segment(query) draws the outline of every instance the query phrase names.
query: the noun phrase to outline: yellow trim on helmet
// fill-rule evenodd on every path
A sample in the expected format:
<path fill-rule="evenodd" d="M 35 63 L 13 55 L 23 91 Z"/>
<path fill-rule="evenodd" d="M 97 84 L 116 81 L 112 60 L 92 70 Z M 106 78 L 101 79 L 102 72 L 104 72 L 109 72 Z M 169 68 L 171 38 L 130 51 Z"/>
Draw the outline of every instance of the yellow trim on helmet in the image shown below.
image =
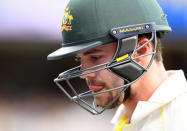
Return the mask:
<path fill-rule="evenodd" d="M 125 59 L 129 57 L 129 56 L 130 55 L 126 54 L 120 57 L 116 58 L 117 63 L 118 62 Z"/>

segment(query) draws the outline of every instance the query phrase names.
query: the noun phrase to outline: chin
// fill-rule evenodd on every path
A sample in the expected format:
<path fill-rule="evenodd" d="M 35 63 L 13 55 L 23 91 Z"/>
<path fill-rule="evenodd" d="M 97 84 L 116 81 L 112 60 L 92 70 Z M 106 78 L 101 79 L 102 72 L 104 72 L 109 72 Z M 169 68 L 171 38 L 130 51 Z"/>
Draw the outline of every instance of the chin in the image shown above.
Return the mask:
<path fill-rule="evenodd" d="M 99 99 L 95 98 L 96 102 L 98 106 L 103 108 L 107 106 L 112 100 L 108 101 L 110 100 L 103 99 Z M 115 106 L 116 107 L 112 106 L 117 104 L 114 104 L 117 102 L 115 102 L 108 108 L 111 109 L 117 107 Z"/>
<path fill-rule="evenodd" d="M 98 105 L 103 108 L 109 104 L 114 98 L 110 97 L 108 97 L 104 96 L 106 95 L 102 96 L 104 94 L 100 94 L 100 95 L 95 96 L 95 98 L 97 105 Z M 110 109 L 116 108 L 117 107 L 123 103 L 123 96 L 122 98 L 123 95 L 119 97 L 109 108 Z"/>
<path fill-rule="evenodd" d="M 121 101 L 120 103 L 117 99 L 117 101 L 115 101 L 112 105 L 107 108 L 109 109 L 113 109 L 117 107 L 121 104 L 123 103 Z M 103 108 L 107 106 L 109 103 L 110 102 L 106 103 L 101 103 L 97 102 L 99 107 Z M 96 101 L 97 101 L 97 100 L 96 99 Z"/>
<path fill-rule="evenodd" d="M 94 96 L 94 98 L 96 101 L 97 105 L 103 108 L 110 102 L 109 98 L 108 98 L 104 95 L 103 94 L 99 94 L 99 95 Z"/>

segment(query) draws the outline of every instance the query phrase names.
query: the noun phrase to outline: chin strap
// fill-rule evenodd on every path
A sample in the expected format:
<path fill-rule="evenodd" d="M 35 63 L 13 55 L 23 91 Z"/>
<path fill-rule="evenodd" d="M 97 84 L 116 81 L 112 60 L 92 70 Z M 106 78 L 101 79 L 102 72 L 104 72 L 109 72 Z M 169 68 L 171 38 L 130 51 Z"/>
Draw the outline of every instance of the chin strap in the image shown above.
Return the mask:
<path fill-rule="evenodd" d="M 131 91 L 131 86 L 129 86 L 124 92 L 124 97 L 123 102 L 124 102 L 129 98 Z"/>

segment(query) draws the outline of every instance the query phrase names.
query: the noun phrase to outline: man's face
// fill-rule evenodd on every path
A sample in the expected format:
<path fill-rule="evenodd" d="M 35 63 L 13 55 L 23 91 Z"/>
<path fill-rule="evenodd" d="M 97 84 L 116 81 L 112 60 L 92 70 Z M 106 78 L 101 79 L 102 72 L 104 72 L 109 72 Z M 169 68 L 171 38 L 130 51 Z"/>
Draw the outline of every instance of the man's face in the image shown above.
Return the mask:
<path fill-rule="evenodd" d="M 109 44 L 103 45 L 89 50 L 84 52 L 77 55 L 78 58 L 80 58 L 81 64 L 81 69 L 85 69 L 89 67 L 95 66 L 104 63 L 109 62 L 112 58 L 116 50 L 116 43 L 111 43 Z M 80 77 L 86 79 L 88 85 L 91 91 L 94 92 L 104 91 L 110 89 L 120 86 L 124 84 L 124 81 L 120 78 L 111 72 L 106 69 L 104 70 L 103 70 L 89 74 Z M 112 100 L 118 95 L 121 90 L 113 90 L 115 91 L 103 93 L 95 96 L 94 97 L 96 101 L 98 106 L 104 107 Z M 109 108 L 113 108 L 117 106 L 122 103 L 124 95 L 119 96 L 121 97 Z"/>

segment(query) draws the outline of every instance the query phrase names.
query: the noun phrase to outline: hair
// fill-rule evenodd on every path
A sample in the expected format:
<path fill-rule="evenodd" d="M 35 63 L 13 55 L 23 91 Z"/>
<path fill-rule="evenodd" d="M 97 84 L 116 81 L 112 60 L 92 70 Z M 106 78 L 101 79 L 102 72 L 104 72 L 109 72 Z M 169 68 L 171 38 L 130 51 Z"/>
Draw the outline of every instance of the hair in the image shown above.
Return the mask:
<path fill-rule="evenodd" d="M 156 53 L 154 59 L 156 62 L 162 62 L 163 61 L 162 54 L 162 49 L 161 38 L 163 37 L 163 33 L 161 32 L 157 32 L 156 35 L 157 45 L 156 49 Z M 145 38 L 151 39 L 152 35 L 151 33 L 146 33 L 148 34 L 142 34 L 138 36 L 138 38 L 147 37 Z M 152 46 L 153 48 L 155 43 L 154 42 L 156 41 L 152 41 Z"/>

